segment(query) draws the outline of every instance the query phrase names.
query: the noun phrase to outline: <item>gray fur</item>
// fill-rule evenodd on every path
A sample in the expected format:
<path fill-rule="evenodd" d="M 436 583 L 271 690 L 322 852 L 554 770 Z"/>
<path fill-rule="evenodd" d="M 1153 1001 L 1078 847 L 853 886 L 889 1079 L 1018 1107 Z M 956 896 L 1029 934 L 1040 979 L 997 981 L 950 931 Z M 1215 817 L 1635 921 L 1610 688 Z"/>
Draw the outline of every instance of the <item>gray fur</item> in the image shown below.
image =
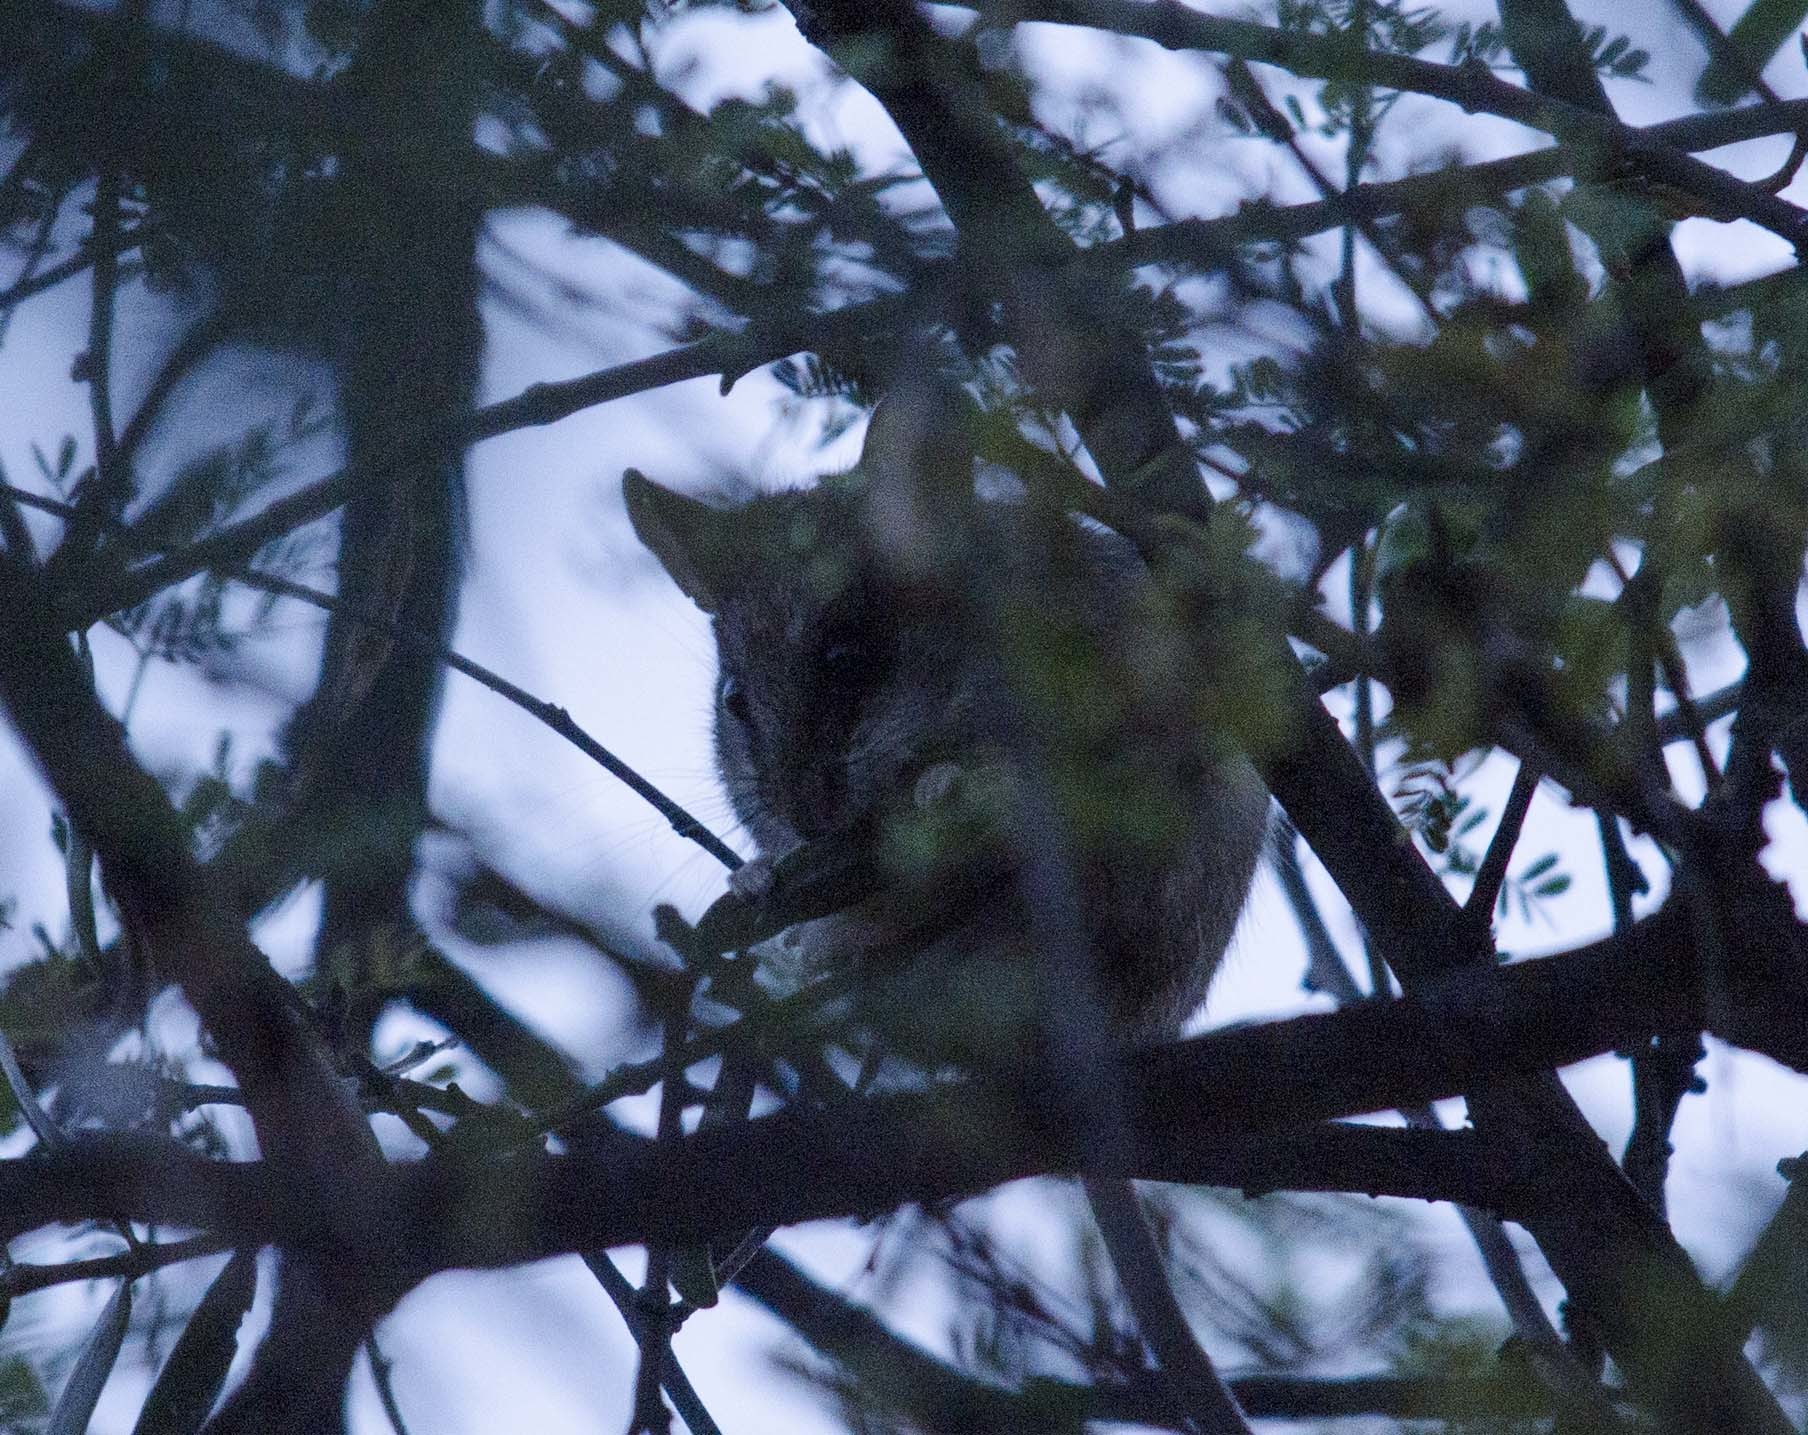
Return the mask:
<path fill-rule="evenodd" d="M 945 560 L 947 585 L 961 584 L 995 558 L 1047 551 L 1051 531 L 1011 504 L 969 502 L 968 526 L 980 539 L 962 554 L 950 536 L 947 478 L 939 501 L 920 476 L 889 471 L 870 443 L 860 471 L 807 490 L 763 496 L 732 510 L 712 509 L 631 475 L 627 495 L 635 529 L 713 619 L 719 661 L 715 719 L 716 763 L 736 812 L 766 857 L 887 811 L 911 818 L 911 794 L 926 768 L 949 761 L 966 777 L 998 759 L 1000 647 L 1012 634 L 986 635 L 937 603 L 924 571 Z M 1247 895 L 1263 837 L 1269 800 L 1248 761 L 1199 732 L 1184 666 L 1163 672 L 1159 633 L 1149 627 L 1149 577 L 1131 548 L 1114 536 L 1061 526 L 1031 588 L 1035 601 L 1025 625 L 1048 624 L 1122 708 L 1064 751 L 1083 790 L 1092 779 L 1088 754 L 1098 751 L 1105 826 L 1074 841 L 1084 918 L 1107 1013 L 1122 1037 L 1171 1035 L 1202 1002 Z M 1023 1016 L 1026 921 L 1007 868 L 995 894 L 911 964 L 933 974 L 906 984 L 903 1003 L 1013 1008 Z M 885 922 L 869 913 L 813 924 L 805 942 L 814 963 L 885 948 Z M 1121 833 L 1110 805 L 1121 790 L 1127 811 Z M 1165 835 L 1150 839 L 1134 829 L 1165 821 Z M 1057 725 L 1066 718 L 1059 700 L 1045 711 Z M 933 901 L 935 879 L 927 878 L 918 895 Z"/>

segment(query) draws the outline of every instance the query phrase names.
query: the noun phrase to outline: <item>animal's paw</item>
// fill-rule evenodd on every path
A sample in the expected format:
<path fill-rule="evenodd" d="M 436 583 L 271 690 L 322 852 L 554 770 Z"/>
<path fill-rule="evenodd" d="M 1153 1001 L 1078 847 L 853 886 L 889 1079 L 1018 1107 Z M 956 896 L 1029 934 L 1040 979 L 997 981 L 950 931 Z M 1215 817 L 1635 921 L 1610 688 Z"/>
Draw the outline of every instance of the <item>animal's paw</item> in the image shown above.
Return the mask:
<path fill-rule="evenodd" d="M 728 882 L 730 891 L 737 897 L 745 901 L 754 901 L 764 897 L 772 889 L 777 860 L 770 856 L 760 856 L 750 860 L 729 874 Z"/>

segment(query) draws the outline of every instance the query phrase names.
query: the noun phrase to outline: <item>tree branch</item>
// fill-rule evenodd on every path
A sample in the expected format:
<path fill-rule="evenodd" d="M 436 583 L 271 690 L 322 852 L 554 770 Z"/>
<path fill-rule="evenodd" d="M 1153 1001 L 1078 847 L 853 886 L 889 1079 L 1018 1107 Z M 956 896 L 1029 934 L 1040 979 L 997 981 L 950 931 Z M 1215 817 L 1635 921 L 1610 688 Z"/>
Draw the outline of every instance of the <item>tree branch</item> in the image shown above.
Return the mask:
<path fill-rule="evenodd" d="M 386 461 L 339 471 L 190 546 L 129 569 L 98 584 L 99 591 L 82 595 L 62 617 L 66 629 L 79 630 L 110 614 L 132 608 L 163 589 L 203 571 L 228 569 L 249 559 L 263 545 L 342 506 L 358 483 L 381 481 L 392 464 L 403 469 L 423 455 L 451 451 L 522 428 L 550 424 L 586 408 L 688 379 L 721 374 L 725 388 L 746 373 L 804 348 L 834 349 L 864 342 L 898 320 L 904 308 L 902 301 L 890 297 L 779 326 L 754 325 L 738 334 L 717 333 L 697 341 L 569 381 L 533 384 L 516 396 L 469 412 L 451 415 L 421 431 Z"/>
<path fill-rule="evenodd" d="M 1808 242 L 1808 212 L 1667 145 L 1650 146 L 1634 128 L 1560 98 L 1539 94 L 1501 80 L 1483 65 L 1448 66 L 1403 55 L 1372 51 L 1351 35 L 1293 31 L 1205 14 L 1172 0 L 1013 0 L 1008 13 L 1012 22 L 1039 21 L 1090 28 L 1147 39 L 1169 50 L 1212 50 L 1273 65 L 1305 77 L 1369 84 L 1443 98 L 1467 110 L 1493 113 L 1557 136 L 1566 144 L 1584 144 L 1658 182 L 1686 191 L 1702 200 L 1716 219 L 1746 218 L 1780 235 L 1799 250 Z"/>
<path fill-rule="evenodd" d="M 381 1158 L 364 1117 L 302 1027 L 291 991 L 237 924 L 219 909 L 189 848 L 186 830 L 160 786 L 131 758 L 121 726 L 101 707 L 55 623 L 38 577 L 10 560 L 0 566 L 0 699 L 70 817 L 96 852 L 125 925 L 163 973 L 181 987 L 238 1079 L 265 1154 L 283 1165 L 293 1200 L 316 1206 L 356 1245 L 365 1226 L 364 1177 Z"/>
<path fill-rule="evenodd" d="M 1040 1093 L 977 1083 L 800 1109 L 697 1132 L 663 1153 L 655 1142 L 599 1128 L 575 1155 L 474 1156 L 445 1147 L 413 1165 L 369 1171 L 371 1226 L 363 1257 L 398 1287 L 453 1265 L 495 1266 L 647 1239 L 691 1245 L 757 1227 L 888 1210 L 902 1202 L 965 1195 L 1026 1175 L 1070 1173 L 1222 1185 L 1245 1190 L 1341 1190 L 1463 1202 L 1535 1226 L 1566 1218 L 1599 1187 L 1591 1172 L 1566 1166 L 1530 1175 L 1512 1150 L 1471 1133 L 1309 1123 L 1428 1102 L 1473 1090 L 1505 1072 L 1570 1063 L 1623 1045 L 1640 1034 L 1697 1022 L 1704 1002 L 1693 968 L 1692 926 L 1680 910 L 1666 909 L 1625 933 L 1568 953 L 1427 983 L 1405 998 L 1219 1032 L 1133 1054 L 1126 1060 L 1129 1146 L 1107 1169 L 1088 1168 L 1090 1145 L 1049 1110 Z M 0 1165 L 0 1239 L 51 1221 L 113 1215 L 200 1228 L 234 1240 L 313 1246 L 331 1237 L 338 1213 L 292 1197 L 286 1163 L 232 1164 L 207 1161 L 162 1140 L 89 1140 Z M 1733 1007 L 1766 1002 L 1799 1011 L 1803 996 L 1762 983 L 1738 989 Z M 1808 1070 L 1808 1041 L 1798 1031 L 1781 1056 Z"/>
<path fill-rule="evenodd" d="M 766 1250 L 752 1263 L 736 1287 L 787 1323 L 818 1352 L 861 1376 L 861 1389 L 873 1405 L 906 1411 L 923 1430 L 960 1435 L 976 1430 L 1022 1435 L 1077 1427 L 1082 1422 L 1115 1421 L 1173 1429 L 1171 1402 L 1156 1381 L 1089 1385 L 1033 1376 L 1015 1391 L 972 1376 L 895 1333 L 870 1310 L 818 1282 L 778 1253 Z M 1449 1381 L 1432 1377 L 1363 1376 L 1325 1379 L 1266 1372 L 1229 1377 L 1230 1392 L 1250 1418 L 1307 1420 L 1372 1415 L 1419 1419 L 1550 1415 L 1551 1404 L 1531 1382 L 1506 1378 Z"/>

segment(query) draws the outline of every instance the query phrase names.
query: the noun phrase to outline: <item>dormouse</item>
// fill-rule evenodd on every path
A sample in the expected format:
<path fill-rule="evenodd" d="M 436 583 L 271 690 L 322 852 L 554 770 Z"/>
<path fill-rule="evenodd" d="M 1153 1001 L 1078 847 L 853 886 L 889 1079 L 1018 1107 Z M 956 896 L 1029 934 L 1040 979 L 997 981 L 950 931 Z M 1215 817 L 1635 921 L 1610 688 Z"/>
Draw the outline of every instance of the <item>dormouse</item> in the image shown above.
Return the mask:
<path fill-rule="evenodd" d="M 920 390 L 893 392 L 876 410 L 858 467 L 805 489 L 764 495 L 735 507 L 714 507 L 629 473 L 624 496 L 635 531 L 685 593 L 712 618 L 718 660 L 713 721 L 716 763 L 735 812 L 766 861 L 750 867 L 749 881 L 798 844 L 866 823 L 915 913 L 960 889 L 960 910 L 926 952 L 888 953 L 888 921 L 879 908 L 811 924 L 802 940 L 811 963 L 869 962 L 893 994 L 888 1025 L 921 1023 L 941 1048 L 956 1025 L 977 1052 L 1032 1024 L 1037 992 L 1020 866 L 1046 834 L 1025 831 L 1013 786 L 1031 749 L 1056 804 L 1102 1007 L 1119 1038 L 1170 1036 L 1201 1004 L 1246 898 L 1264 836 L 1269 800 L 1251 765 L 1214 729 L 1143 563 L 1123 539 L 1019 502 L 974 497 L 974 458 L 955 414 Z"/>

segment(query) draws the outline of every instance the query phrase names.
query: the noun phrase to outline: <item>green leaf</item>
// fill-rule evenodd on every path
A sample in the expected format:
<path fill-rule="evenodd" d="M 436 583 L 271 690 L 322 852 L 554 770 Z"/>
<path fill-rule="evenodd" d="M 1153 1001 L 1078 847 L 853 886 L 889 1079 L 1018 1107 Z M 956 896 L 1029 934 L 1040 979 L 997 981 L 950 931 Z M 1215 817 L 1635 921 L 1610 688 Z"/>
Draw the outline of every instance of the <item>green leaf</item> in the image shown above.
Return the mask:
<path fill-rule="evenodd" d="M 1707 67 L 1696 87 L 1696 97 L 1705 103 L 1730 104 L 1751 90 L 1750 76 L 1760 71 L 1808 18 L 1808 0 L 1756 0 L 1733 25 L 1728 37 L 1730 44 L 1743 58 L 1743 62 L 1724 63 L 1717 60 Z"/>
<path fill-rule="evenodd" d="M 48 1410 L 49 1402 L 45 1392 L 30 1364 L 23 1356 L 13 1355 L 0 1361 L 0 1423 L 0 1427 L 9 1431 L 15 1429 L 38 1430 Z"/>
<path fill-rule="evenodd" d="M 701 1309 L 714 1307 L 718 1302 L 720 1288 L 708 1246 L 691 1246 L 676 1248 L 672 1254 L 670 1277 L 673 1288 L 690 1304 Z"/>
<path fill-rule="evenodd" d="M 205 1421 L 224 1382 L 237 1350 L 239 1328 L 256 1289 L 256 1252 L 248 1249 L 236 1252 L 209 1287 L 193 1313 L 152 1388 L 134 1428 L 134 1435 L 193 1435 Z"/>
<path fill-rule="evenodd" d="M 1519 879 L 1522 883 L 1534 881 L 1555 866 L 1558 858 L 1556 853 L 1548 853 L 1535 861 L 1519 875 Z"/>
<path fill-rule="evenodd" d="M 50 1416 L 43 1435 L 85 1435 L 102 1391 L 117 1359 L 129 1324 L 131 1305 L 131 1282 L 121 1282 L 95 1326 Z"/>

